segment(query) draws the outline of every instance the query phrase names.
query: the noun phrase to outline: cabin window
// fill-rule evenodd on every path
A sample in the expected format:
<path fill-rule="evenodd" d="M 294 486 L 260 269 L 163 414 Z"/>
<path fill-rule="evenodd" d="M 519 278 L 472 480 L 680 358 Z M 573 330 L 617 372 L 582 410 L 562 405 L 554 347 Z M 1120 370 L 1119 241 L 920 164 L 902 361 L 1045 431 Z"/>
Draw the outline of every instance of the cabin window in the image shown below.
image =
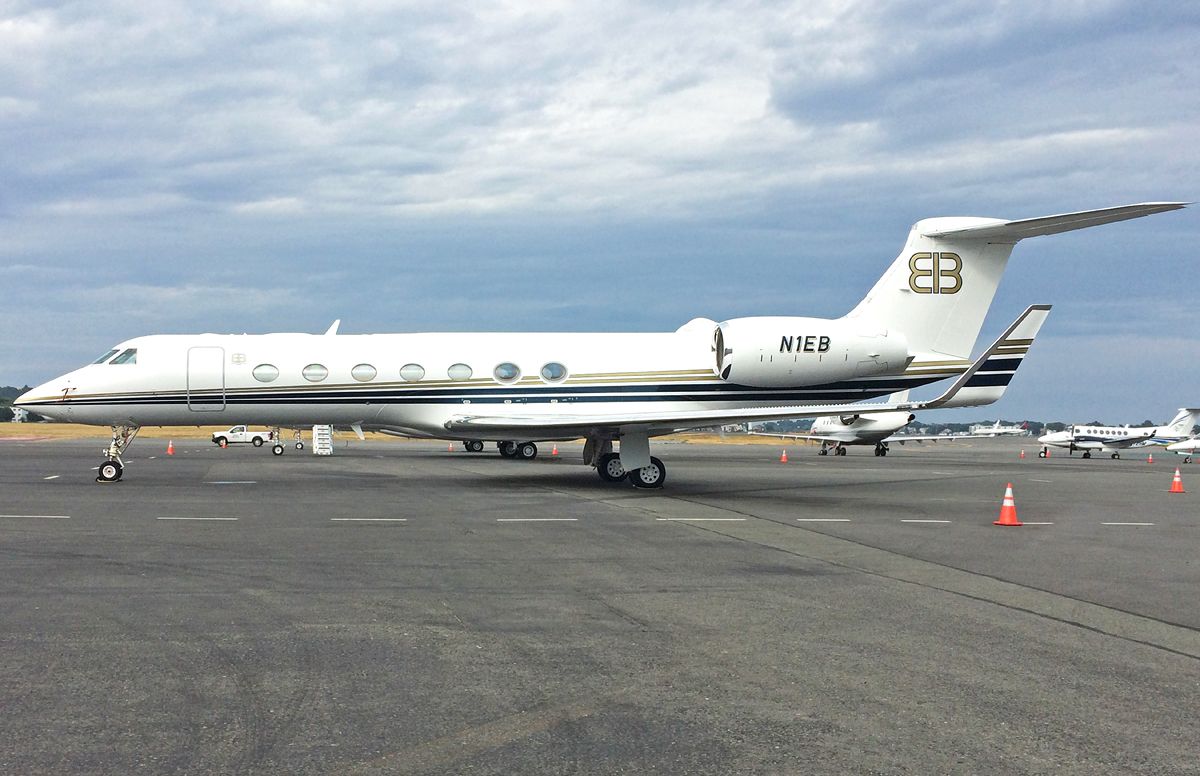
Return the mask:
<path fill-rule="evenodd" d="M 93 364 L 101 364 L 106 362 L 113 356 L 118 353 L 118 349 L 111 349 L 106 353 L 102 356 L 94 361 Z"/>
<path fill-rule="evenodd" d="M 131 348 L 124 351 L 110 362 L 112 365 L 123 364 L 137 364 L 137 348 Z"/>
<path fill-rule="evenodd" d="M 473 371 L 471 367 L 462 363 L 456 363 L 449 367 L 448 372 L 448 376 L 451 380 L 464 381 L 471 378 Z"/>
<path fill-rule="evenodd" d="M 541 371 L 541 375 L 544 380 L 548 382 L 559 382 L 565 379 L 567 372 L 566 367 L 560 363 L 556 362 L 549 362 L 542 367 Z"/>
<path fill-rule="evenodd" d="M 304 367 L 302 374 L 305 379 L 311 382 L 320 382 L 326 379 L 328 375 L 328 369 L 323 365 L 314 363 Z"/>
<path fill-rule="evenodd" d="M 252 369 L 252 374 L 255 379 L 261 382 L 268 383 L 273 381 L 278 378 L 279 374 L 278 368 L 270 364 L 261 364 Z"/>
<path fill-rule="evenodd" d="M 358 364 L 351 369 L 351 374 L 354 379 L 360 382 L 368 382 L 372 380 L 377 376 L 377 372 L 376 368 L 369 364 Z"/>
<path fill-rule="evenodd" d="M 400 376 L 403 381 L 412 382 L 420 381 L 425 376 L 425 371 L 423 367 L 417 364 L 410 363 L 404 366 L 400 370 Z"/>
<path fill-rule="evenodd" d="M 516 381 L 520 377 L 521 371 L 516 365 L 510 362 L 505 362 L 496 366 L 494 370 L 494 376 L 496 380 L 502 383 L 511 383 Z"/>

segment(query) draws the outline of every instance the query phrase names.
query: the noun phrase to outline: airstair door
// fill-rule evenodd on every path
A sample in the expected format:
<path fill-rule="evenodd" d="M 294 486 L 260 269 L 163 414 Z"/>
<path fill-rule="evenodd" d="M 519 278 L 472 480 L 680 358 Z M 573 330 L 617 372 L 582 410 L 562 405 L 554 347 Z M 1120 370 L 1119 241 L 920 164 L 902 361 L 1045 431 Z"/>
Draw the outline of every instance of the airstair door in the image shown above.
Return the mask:
<path fill-rule="evenodd" d="M 312 427 L 312 434 L 313 444 L 312 451 L 314 455 L 332 455 L 334 450 L 332 432 L 334 428 L 330 425 L 320 425 Z"/>
<path fill-rule="evenodd" d="M 224 349 L 220 347 L 203 346 L 189 348 L 187 359 L 187 399 L 189 409 L 199 412 L 218 412 L 224 410 L 226 405 L 225 394 Z"/>

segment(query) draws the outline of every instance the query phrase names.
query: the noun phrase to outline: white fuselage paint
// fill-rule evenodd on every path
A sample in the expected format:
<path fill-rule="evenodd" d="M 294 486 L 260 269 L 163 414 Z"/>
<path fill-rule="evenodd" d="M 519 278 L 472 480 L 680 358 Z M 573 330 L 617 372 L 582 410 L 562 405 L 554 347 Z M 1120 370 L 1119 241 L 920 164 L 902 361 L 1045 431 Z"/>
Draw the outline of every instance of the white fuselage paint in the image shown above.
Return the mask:
<path fill-rule="evenodd" d="M 136 363 L 88 365 L 32 389 L 21 401 L 51 419 L 101 425 L 359 425 L 419 436 L 490 440 L 502 435 L 481 431 L 446 432 L 445 423 L 451 418 L 474 413 L 553 417 L 557 414 L 722 409 L 852 401 L 878 396 L 954 374 L 925 369 L 794 389 L 758 388 L 727 383 L 715 375 L 712 341 L 715 322 L 700 318 L 672 333 L 432 333 L 348 335 L 273 334 L 255 335 L 154 335 L 128 340 L 113 350 L 137 349 Z M 521 369 L 520 379 L 505 384 L 493 376 L 500 363 L 513 363 Z M 539 372 L 550 362 L 564 365 L 568 373 L 562 381 L 547 381 Z M 262 364 L 276 367 L 279 376 L 267 383 L 254 378 L 254 369 Z M 419 364 L 425 372 L 420 381 L 401 380 L 402 366 Z M 302 375 L 309 364 L 326 367 L 328 375 L 315 383 Z M 451 379 L 454 364 L 466 364 L 473 370 L 470 379 Z M 355 380 L 353 369 L 366 364 L 376 371 L 372 379 Z"/>

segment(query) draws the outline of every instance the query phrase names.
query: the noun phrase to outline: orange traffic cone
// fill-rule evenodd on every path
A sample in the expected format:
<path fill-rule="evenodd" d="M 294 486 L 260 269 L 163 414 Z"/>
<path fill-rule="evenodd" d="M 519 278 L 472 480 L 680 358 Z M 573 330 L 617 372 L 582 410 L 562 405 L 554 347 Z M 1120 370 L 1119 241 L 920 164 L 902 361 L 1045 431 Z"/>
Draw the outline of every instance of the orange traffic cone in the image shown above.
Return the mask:
<path fill-rule="evenodd" d="M 167 455 L 172 456 L 175 454 L 173 444 L 173 440 L 169 440 L 168 446 L 166 452 Z"/>
<path fill-rule="evenodd" d="M 1186 493 L 1182 484 L 1179 467 L 1177 467 L 1175 471 L 1172 483 L 1168 492 L 1171 493 Z"/>
<path fill-rule="evenodd" d="M 788 461 L 786 450 L 783 450 L 779 460 L 780 463 L 787 463 Z"/>
<path fill-rule="evenodd" d="M 556 456 L 559 454 L 558 451 L 556 443 L 555 443 L 552 448 L 551 454 L 552 456 Z"/>
<path fill-rule="evenodd" d="M 448 452 L 453 452 L 454 450 L 453 443 L 450 443 L 448 446 Z"/>
<path fill-rule="evenodd" d="M 1019 457 L 1022 461 L 1025 457 L 1025 450 L 1021 449 L 1019 455 Z"/>
<path fill-rule="evenodd" d="M 1150 453 L 1147 458 L 1147 463 L 1151 464 L 1154 462 L 1153 455 L 1154 454 Z"/>
<path fill-rule="evenodd" d="M 220 447 L 223 449 L 227 448 L 228 441 L 225 439 L 223 437 L 220 443 Z"/>
<path fill-rule="evenodd" d="M 1023 524 L 1018 520 L 1012 488 L 1012 484 L 1008 483 L 1006 489 L 1001 508 L 998 520 L 994 521 L 993 525 L 1010 526 L 1020 526 Z"/>

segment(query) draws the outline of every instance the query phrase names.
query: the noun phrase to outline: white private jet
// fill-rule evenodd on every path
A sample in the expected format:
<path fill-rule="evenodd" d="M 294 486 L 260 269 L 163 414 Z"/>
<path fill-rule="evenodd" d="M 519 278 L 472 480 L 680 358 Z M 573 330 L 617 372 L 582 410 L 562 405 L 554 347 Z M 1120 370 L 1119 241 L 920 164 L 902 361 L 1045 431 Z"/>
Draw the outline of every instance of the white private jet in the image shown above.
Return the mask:
<path fill-rule="evenodd" d="M 1003 426 L 998 419 L 993 426 L 982 428 L 974 432 L 974 436 L 985 437 L 1012 436 L 1024 436 L 1030 434 L 1027 423 L 1017 426 Z"/>
<path fill-rule="evenodd" d="M 1145 426 L 1141 427 L 1115 426 L 1073 425 L 1063 431 L 1046 434 L 1037 439 L 1043 446 L 1038 456 L 1044 458 L 1050 446 L 1067 448 L 1070 454 L 1079 449 L 1084 459 L 1092 458 L 1092 452 L 1108 452 L 1113 459 L 1120 459 L 1120 451 L 1134 446 L 1153 445 L 1170 445 L 1190 436 L 1192 429 L 1200 415 L 1200 409 L 1181 408 L 1171 422 L 1164 426 Z"/>
<path fill-rule="evenodd" d="M 808 432 L 785 433 L 751 432 L 757 436 L 817 440 L 822 442 L 817 455 L 846 456 L 846 446 L 863 445 L 874 445 L 874 456 L 887 456 L 891 443 L 952 441 L 996 437 L 996 427 L 973 433 L 929 435 L 925 434 L 898 434 L 900 430 L 909 425 L 917 417 L 912 412 L 905 410 L 872 411 L 869 404 L 862 404 L 856 414 L 817 416 Z M 887 403 L 900 406 L 908 401 L 908 390 L 890 396 Z M 999 434 L 1010 433 L 1005 429 L 999 429 Z"/>
<path fill-rule="evenodd" d="M 1176 442 L 1166 445 L 1166 450 L 1180 455 L 1184 456 L 1184 463 L 1191 463 L 1194 456 L 1200 454 L 1200 438 L 1191 438 Z"/>
<path fill-rule="evenodd" d="M 121 342 L 93 363 L 34 387 L 15 403 L 55 420 L 111 426 L 114 433 L 97 478 L 104 483 L 121 479 L 122 455 L 142 425 L 254 423 L 277 426 L 332 424 L 431 438 L 498 442 L 506 456 L 533 458 L 537 442 L 585 437 L 584 458 L 606 482 L 627 479 L 639 487 L 661 487 L 666 466 L 650 454 L 649 438 L 683 429 L 730 423 L 855 412 L 855 402 L 958 376 L 952 395 L 895 409 L 984 404 L 1007 384 L 1049 308 L 1030 307 L 978 363 L 967 362 L 1015 243 L 1024 238 L 1057 233 L 1179 209 L 1187 203 L 1148 203 L 1016 221 L 968 217 L 931 218 L 916 222 L 900 255 L 853 311 L 838 319 L 802 317 L 746 317 L 720 322 L 697 318 L 671 333 L 446 333 L 374 334 L 152 335 Z"/>

